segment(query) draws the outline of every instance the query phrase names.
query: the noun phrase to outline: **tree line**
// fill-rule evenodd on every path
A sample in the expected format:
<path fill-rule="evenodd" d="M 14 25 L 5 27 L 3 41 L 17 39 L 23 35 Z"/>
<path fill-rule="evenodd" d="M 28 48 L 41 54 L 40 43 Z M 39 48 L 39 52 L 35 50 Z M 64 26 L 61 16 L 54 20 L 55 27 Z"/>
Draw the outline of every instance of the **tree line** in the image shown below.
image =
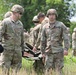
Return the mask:
<path fill-rule="evenodd" d="M 44 12 L 46 14 L 48 9 L 53 8 L 55 8 L 57 10 L 58 14 L 58 15 L 57 19 L 63 22 L 64 22 L 65 25 L 69 27 L 70 27 L 70 23 L 71 24 L 69 19 L 71 16 L 70 17 L 71 12 L 69 8 L 70 6 L 69 1 L 72 1 L 70 0 L 0 0 L 0 6 L 1 4 L 0 9 L 0 19 L 2 20 L 3 19 L 3 15 L 8 11 L 9 11 L 11 7 L 15 4 L 19 4 L 23 6 L 25 10 L 25 11 L 22 17 L 21 21 L 23 22 L 24 28 L 28 30 L 35 25 L 33 23 L 32 21 L 33 17 L 39 13 L 37 12 Z M 72 26 L 71 28 L 73 28 Z"/>

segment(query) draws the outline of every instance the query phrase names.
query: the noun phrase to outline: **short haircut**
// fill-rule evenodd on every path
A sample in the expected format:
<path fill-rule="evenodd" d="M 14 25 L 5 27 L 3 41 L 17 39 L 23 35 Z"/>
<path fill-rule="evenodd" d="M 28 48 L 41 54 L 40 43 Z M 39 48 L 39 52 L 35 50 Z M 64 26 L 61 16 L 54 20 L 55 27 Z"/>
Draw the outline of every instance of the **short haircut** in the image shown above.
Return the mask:
<path fill-rule="evenodd" d="M 45 14 L 41 12 L 39 12 L 37 16 L 38 18 L 38 19 L 42 17 L 45 17 Z"/>

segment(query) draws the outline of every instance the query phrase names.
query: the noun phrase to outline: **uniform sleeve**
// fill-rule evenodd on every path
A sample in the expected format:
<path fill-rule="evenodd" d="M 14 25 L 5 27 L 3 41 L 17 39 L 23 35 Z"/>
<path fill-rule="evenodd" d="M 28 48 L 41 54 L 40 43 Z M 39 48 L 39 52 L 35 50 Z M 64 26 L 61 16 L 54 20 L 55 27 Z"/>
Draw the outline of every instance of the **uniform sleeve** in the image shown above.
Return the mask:
<path fill-rule="evenodd" d="M 32 41 L 33 43 L 33 47 L 35 44 L 35 31 L 33 31 L 32 35 L 33 39 Z"/>
<path fill-rule="evenodd" d="M 6 33 L 7 29 L 7 26 L 5 22 L 3 21 L 2 20 L 0 27 L 0 42 L 2 40 L 2 36 Z"/>
<path fill-rule="evenodd" d="M 41 50 L 42 54 L 45 54 L 46 43 L 46 39 L 45 28 L 43 27 L 41 34 Z"/>
<path fill-rule="evenodd" d="M 72 40 L 76 40 L 76 34 L 74 32 L 72 35 Z"/>
<path fill-rule="evenodd" d="M 75 32 L 73 32 L 72 37 L 72 49 L 76 49 L 76 36 Z"/>
<path fill-rule="evenodd" d="M 63 24 L 62 23 L 62 27 L 63 31 L 62 29 L 62 35 L 64 43 L 64 50 L 68 50 L 70 46 L 69 42 L 70 40 L 69 39 L 67 27 Z"/>
<path fill-rule="evenodd" d="M 42 24 L 37 25 L 35 28 L 34 26 L 33 33 L 33 47 L 34 45 L 37 49 L 40 44 L 40 34 L 39 29 L 40 31 L 40 25 Z"/>
<path fill-rule="evenodd" d="M 37 49 L 40 44 L 41 34 L 41 27 L 40 25 L 39 32 L 36 44 L 35 45 L 35 46 Z"/>
<path fill-rule="evenodd" d="M 22 52 L 24 49 L 24 36 L 23 32 L 24 34 L 23 25 L 22 27 L 21 38 L 21 42 Z"/>

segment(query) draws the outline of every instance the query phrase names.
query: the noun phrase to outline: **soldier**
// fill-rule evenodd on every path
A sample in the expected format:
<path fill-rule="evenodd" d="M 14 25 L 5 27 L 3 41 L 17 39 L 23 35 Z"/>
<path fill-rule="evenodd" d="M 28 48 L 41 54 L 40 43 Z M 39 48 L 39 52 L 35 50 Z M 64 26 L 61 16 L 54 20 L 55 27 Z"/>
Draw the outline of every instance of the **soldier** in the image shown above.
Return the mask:
<path fill-rule="evenodd" d="M 35 26 L 33 29 L 33 45 L 34 47 L 37 41 L 38 36 L 40 27 L 41 25 L 37 16 L 34 16 L 33 20 L 32 20 Z M 35 60 L 34 64 L 33 64 L 35 72 L 38 74 L 36 75 L 39 75 L 43 73 L 44 64 L 43 64 L 42 60 Z M 40 50 L 40 46 L 38 46 L 38 49 L 34 52 L 38 52 Z"/>
<path fill-rule="evenodd" d="M 12 13 L 10 17 L 6 18 L 1 22 L 1 26 L 2 26 L 0 35 L 0 37 L 1 35 L 0 40 L 4 47 L 4 51 L 2 55 L 3 59 L 2 57 L 3 64 L 2 62 L 2 68 L 3 74 L 1 75 L 9 75 L 10 73 L 9 72 L 11 67 L 13 74 L 13 75 L 16 74 L 14 75 L 18 75 L 17 74 L 21 67 L 22 63 L 22 50 L 24 46 L 23 35 L 23 25 L 21 21 L 19 20 L 21 17 L 24 11 L 24 8 L 21 6 L 17 4 L 15 5 L 11 8 Z"/>
<path fill-rule="evenodd" d="M 38 46 L 40 45 L 40 41 L 42 28 L 46 23 L 49 23 L 49 19 L 46 17 L 44 13 L 40 12 L 39 12 L 37 16 L 39 20 L 40 24 L 41 23 L 38 36 L 37 41 L 34 47 L 33 46 L 33 50 L 37 50 Z"/>
<path fill-rule="evenodd" d="M 73 56 L 76 56 L 76 28 L 74 28 L 72 35 L 72 52 Z"/>
<path fill-rule="evenodd" d="M 34 26 L 34 28 L 31 28 L 32 30 L 30 30 L 30 38 L 29 39 L 32 44 L 32 46 L 34 46 L 37 40 L 38 34 L 39 33 L 39 27 L 40 27 L 39 20 L 38 19 L 37 16 L 34 16 L 32 21 L 34 23 L 35 26 Z M 30 39 L 31 38 L 31 39 Z"/>
<path fill-rule="evenodd" d="M 12 13 L 13 12 L 9 11 L 4 15 L 4 19 L 10 17 Z M 1 24 L 2 21 L 0 21 L 0 29 L 2 27 Z M 2 60 L 0 60 L 0 64 L 2 64 Z M 2 55 L 1 57 L 0 55 L 0 59 L 2 59 Z M 1 52 L 0 54 L 1 55 Z"/>
<path fill-rule="evenodd" d="M 56 10 L 54 9 L 50 9 L 47 11 L 47 15 L 49 19 L 49 24 L 48 22 L 45 26 L 44 24 L 41 34 L 41 52 L 43 57 L 45 57 L 45 75 L 52 75 L 52 70 L 53 70 L 57 73 L 54 75 L 62 75 L 63 61 L 64 57 L 63 59 L 64 55 L 68 55 L 69 41 L 68 32 L 67 31 L 67 27 L 61 22 L 56 20 L 56 19 L 58 15 Z M 64 39 L 64 49 L 62 43 L 63 41 Z"/>
<path fill-rule="evenodd" d="M 33 47 L 35 45 L 38 37 L 40 25 L 41 25 L 39 22 L 39 18 L 38 20 L 37 16 L 34 16 L 33 20 L 32 20 L 35 26 L 33 29 Z"/>

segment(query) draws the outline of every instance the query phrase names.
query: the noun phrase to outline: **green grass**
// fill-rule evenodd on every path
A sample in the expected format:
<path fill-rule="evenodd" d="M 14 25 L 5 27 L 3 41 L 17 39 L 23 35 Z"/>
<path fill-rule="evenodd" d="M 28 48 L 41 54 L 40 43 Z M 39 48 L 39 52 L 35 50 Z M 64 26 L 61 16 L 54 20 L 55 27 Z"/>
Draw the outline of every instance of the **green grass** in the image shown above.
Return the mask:
<path fill-rule="evenodd" d="M 62 75 L 76 75 L 76 57 L 72 57 L 70 53 L 68 56 L 64 56 L 64 65 L 63 72 L 64 74 Z M 33 70 L 33 65 L 34 61 L 32 59 L 28 59 L 24 58 L 22 60 L 22 68 L 19 73 L 18 75 L 36 75 L 34 71 Z M 0 70 L 1 72 L 1 68 Z M 0 73 L 0 75 L 1 75 L 1 74 Z"/>
<path fill-rule="evenodd" d="M 73 56 L 72 58 L 71 54 L 67 55 L 69 56 L 64 56 L 64 66 L 63 71 L 64 75 L 76 75 L 76 57 Z M 29 71 L 30 67 L 32 71 L 32 67 L 33 61 L 29 61 L 29 60 L 23 58 L 23 67 L 29 68 L 28 69 Z"/>
<path fill-rule="evenodd" d="M 64 75 L 76 75 L 76 57 L 73 57 L 69 55 L 67 56 L 65 56 L 64 59 L 64 68 L 63 69 Z"/>
<path fill-rule="evenodd" d="M 27 69 L 32 67 L 34 61 L 30 59 L 24 58 L 22 60 L 22 68 L 27 68 Z"/>

